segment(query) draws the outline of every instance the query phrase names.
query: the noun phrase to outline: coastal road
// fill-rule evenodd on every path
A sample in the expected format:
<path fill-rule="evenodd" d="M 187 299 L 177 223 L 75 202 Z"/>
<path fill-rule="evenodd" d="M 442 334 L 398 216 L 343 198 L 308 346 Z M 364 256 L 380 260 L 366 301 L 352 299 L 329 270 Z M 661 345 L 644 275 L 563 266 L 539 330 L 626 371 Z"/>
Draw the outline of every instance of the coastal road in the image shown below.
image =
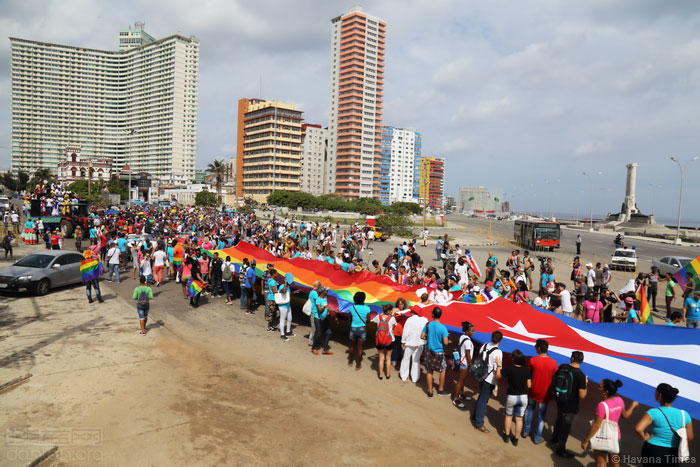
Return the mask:
<path fill-rule="evenodd" d="M 582 238 L 582 253 L 581 258 L 584 263 L 590 261 L 609 262 L 610 257 L 614 250 L 613 240 L 616 234 L 608 232 L 591 232 L 562 228 L 561 233 L 561 248 L 558 255 L 574 256 L 575 252 L 575 243 L 576 235 L 580 233 Z M 635 246 L 638 254 L 638 270 L 645 272 L 650 269 L 652 259 L 670 255 L 676 255 L 694 258 L 700 255 L 700 247 L 678 246 L 637 238 L 629 238 L 624 242 L 629 246 Z M 473 218 L 458 214 L 451 214 L 446 217 L 448 224 L 456 224 L 464 226 L 471 230 L 488 231 L 489 227 L 489 219 Z M 513 240 L 514 221 L 500 220 L 493 220 L 492 227 L 493 237 L 497 239 Z"/>

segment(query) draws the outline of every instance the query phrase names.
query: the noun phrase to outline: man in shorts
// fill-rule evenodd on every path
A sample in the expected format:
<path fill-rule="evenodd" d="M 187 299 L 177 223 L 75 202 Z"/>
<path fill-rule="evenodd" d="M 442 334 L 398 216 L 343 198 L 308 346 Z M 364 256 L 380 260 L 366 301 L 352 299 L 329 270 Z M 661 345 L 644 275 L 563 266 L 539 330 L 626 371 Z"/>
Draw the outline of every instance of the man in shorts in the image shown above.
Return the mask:
<path fill-rule="evenodd" d="M 438 395 L 445 396 L 451 395 L 444 387 L 446 372 L 446 362 L 444 352 L 444 347 L 448 342 L 448 333 L 447 329 L 440 321 L 442 311 L 440 307 L 434 307 L 432 311 L 433 321 L 427 323 L 420 337 L 427 341 L 424 354 L 424 364 L 426 368 L 427 378 L 427 394 L 429 398 L 433 398 L 433 372 L 439 372 L 439 376 Z"/>
<path fill-rule="evenodd" d="M 132 296 L 133 300 L 137 300 L 137 311 L 139 316 L 140 326 L 141 329 L 139 334 L 145 336 L 146 334 L 146 327 L 150 305 L 150 302 L 153 298 L 153 293 L 151 288 L 146 283 L 146 276 L 141 275 L 139 279 L 139 286 L 134 289 Z"/>

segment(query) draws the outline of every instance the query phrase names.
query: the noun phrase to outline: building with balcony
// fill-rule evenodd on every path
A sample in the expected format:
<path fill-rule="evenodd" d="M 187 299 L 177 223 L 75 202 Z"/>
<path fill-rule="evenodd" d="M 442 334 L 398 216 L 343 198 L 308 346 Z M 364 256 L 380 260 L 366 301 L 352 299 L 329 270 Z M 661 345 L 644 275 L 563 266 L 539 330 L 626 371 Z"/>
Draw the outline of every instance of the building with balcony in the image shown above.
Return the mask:
<path fill-rule="evenodd" d="M 242 131 L 239 135 L 238 145 L 243 150 L 237 153 L 237 166 L 241 168 L 237 173 L 237 189 L 241 180 L 242 197 L 250 197 L 259 202 L 266 202 L 267 195 L 276 190 L 300 191 L 302 122 L 302 113 L 293 105 L 277 101 L 242 99 L 239 103 L 239 112 L 242 106 L 241 101 L 246 101 L 244 105 L 247 110 L 238 116 Z"/>
<path fill-rule="evenodd" d="M 444 181 L 445 163 L 444 158 L 428 157 L 421 157 L 420 182 L 420 191 L 419 189 L 421 203 L 425 203 L 429 207 L 434 210 L 438 210 L 443 209 Z"/>
<path fill-rule="evenodd" d="M 330 66 L 331 72 L 327 177 L 329 181 L 329 191 L 348 197 L 380 197 L 381 135 L 381 126 L 383 110 L 384 60 L 386 41 L 386 23 L 379 18 L 364 13 L 360 7 L 354 7 L 347 13 L 332 19 Z"/>
<path fill-rule="evenodd" d="M 194 178 L 197 129 L 199 43 L 196 38 L 173 35 L 156 41 L 143 30 L 143 24 L 139 23 L 136 29 L 120 31 L 118 52 L 40 42 L 11 37 L 11 169 L 33 172 L 41 168 L 55 170 L 58 163 L 63 161 L 65 147 L 74 143 L 81 147 L 81 157 L 93 160 L 109 158 L 115 168 L 127 164 L 135 170 L 147 172 L 157 179 L 173 183 L 184 183 Z"/>

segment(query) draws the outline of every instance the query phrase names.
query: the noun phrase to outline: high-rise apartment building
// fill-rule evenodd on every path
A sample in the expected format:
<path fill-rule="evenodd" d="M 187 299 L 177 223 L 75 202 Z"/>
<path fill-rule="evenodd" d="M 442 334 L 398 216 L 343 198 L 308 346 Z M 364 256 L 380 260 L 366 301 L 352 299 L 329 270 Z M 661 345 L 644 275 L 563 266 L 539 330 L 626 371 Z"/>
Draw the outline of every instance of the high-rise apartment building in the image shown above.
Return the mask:
<path fill-rule="evenodd" d="M 32 172 L 42 167 L 55 171 L 67 145 L 80 144 L 82 159 L 111 158 L 116 169 L 128 164 L 133 171 L 147 172 L 157 179 L 173 182 L 185 182 L 194 178 L 197 128 L 199 40 L 175 35 L 156 40 L 144 32 L 141 24 L 132 40 L 140 40 L 142 45 L 121 42 L 128 37 L 120 35 L 120 51 L 106 51 L 11 38 L 11 143 L 12 169 Z"/>
<path fill-rule="evenodd" d="M 302 124 L 302 149 L 301 164 L 300 191 L 310 193 L 317 196 L 328 193 L 326 174 L 328 139 L 328 129 L 315 124 Z"/>
<path fill-rule="evenodd" d="M 416 201 L 419 196 L 421 152 L 422 143 L 421 134 L 413 130 L 384 126 L 382 131 L 379 172 L 379 198 L 383 205 L 388 205 L 398 202 L 409 202 Z"/>
<path fill-rule="evenodd" d="M 445 165 L 444 158 L 426 157 L 422 157 L 420 163 L 421 167 L 420 172 L 420 198 L 422 203 L 424 202 L 431 208 L 435 210 L 443 208 L 444 182 L 444 171 Z"/>
<path fill-rule="evenodd" d="M 240 128 L 238 144 L 242 149 L 237 155 L 238 159 L 237 163 L 241 170 L 237 172 L 237 178 L 241 180 L 242 196 L 250 197 L 259 202 L 265 202 L 267 195 L 276 190 L 300 191 L 301 155 L 302 111 L 297 110 L 295 106 L 277 101 L 242 99 L 239 103 L 239 112 L 242 107 L 248 110 L 238 116 Z"/>
<path fill-rule="evenodd" d="M 120 30 L 119 35 L 119 50 L 122 51 L 128 50 L 146 45 L 155 41 L 155 39 L 144 30 L 145 23 L 141 22 L 136 22 L 133 29 L 130 27 L 124 30 Z"/>
<path fill-rule="evenodd" d="M 354 7 L 347 13 L 332 19 L 330 64 L 331 70 L 329 121 L 329 147 L 327 173 L 330 181 L 329 190 L 348 197 L 379 197 L 381 127 L 383 108 L 384 64 L 386 32 L 386 23 L 378 18 L 364 13 L 360 7 Z"/>

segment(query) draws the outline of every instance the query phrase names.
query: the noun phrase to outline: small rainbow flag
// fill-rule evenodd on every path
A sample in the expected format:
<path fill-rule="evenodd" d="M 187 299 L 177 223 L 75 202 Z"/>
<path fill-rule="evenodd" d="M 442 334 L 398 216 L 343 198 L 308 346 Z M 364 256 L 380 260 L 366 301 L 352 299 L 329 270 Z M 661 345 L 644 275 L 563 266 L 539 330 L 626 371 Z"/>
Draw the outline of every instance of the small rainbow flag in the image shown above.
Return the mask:
<path fill-rule="evenodd" d="M 189 297 L 193 297 L 201 293 L 205 286 L 204 283 L 198 280 L 194 280 L 190 278 L 187 283 L 187 294 Z"/>
<path fill-rule="evenodd" d="M 101 262 L 93 258 L 81 260 L 80 267 L 80 271 L 82 283 L 87 283 L 91 281 L 100 277 L 104 272 L 104 268 Z"/>
<path fill-rule="evenodd" d="M 643 285 L 640 285 L 636 292 L 636 297 L 640 304 L 639 317 L 640 323 L 647 324 L 654 324 L 653 318 L 649 304 L 647 299 L 646 292 Z"/>
<path fill-rule="evenodd" d="M 700 257 L 697 257 L 673 275 L 673 277 L 682 290 L 684 290 L 688 282 L 686 278 L 687 273 L 691 273 L 695 281 L 696 288 L 700 288 Z"/>

